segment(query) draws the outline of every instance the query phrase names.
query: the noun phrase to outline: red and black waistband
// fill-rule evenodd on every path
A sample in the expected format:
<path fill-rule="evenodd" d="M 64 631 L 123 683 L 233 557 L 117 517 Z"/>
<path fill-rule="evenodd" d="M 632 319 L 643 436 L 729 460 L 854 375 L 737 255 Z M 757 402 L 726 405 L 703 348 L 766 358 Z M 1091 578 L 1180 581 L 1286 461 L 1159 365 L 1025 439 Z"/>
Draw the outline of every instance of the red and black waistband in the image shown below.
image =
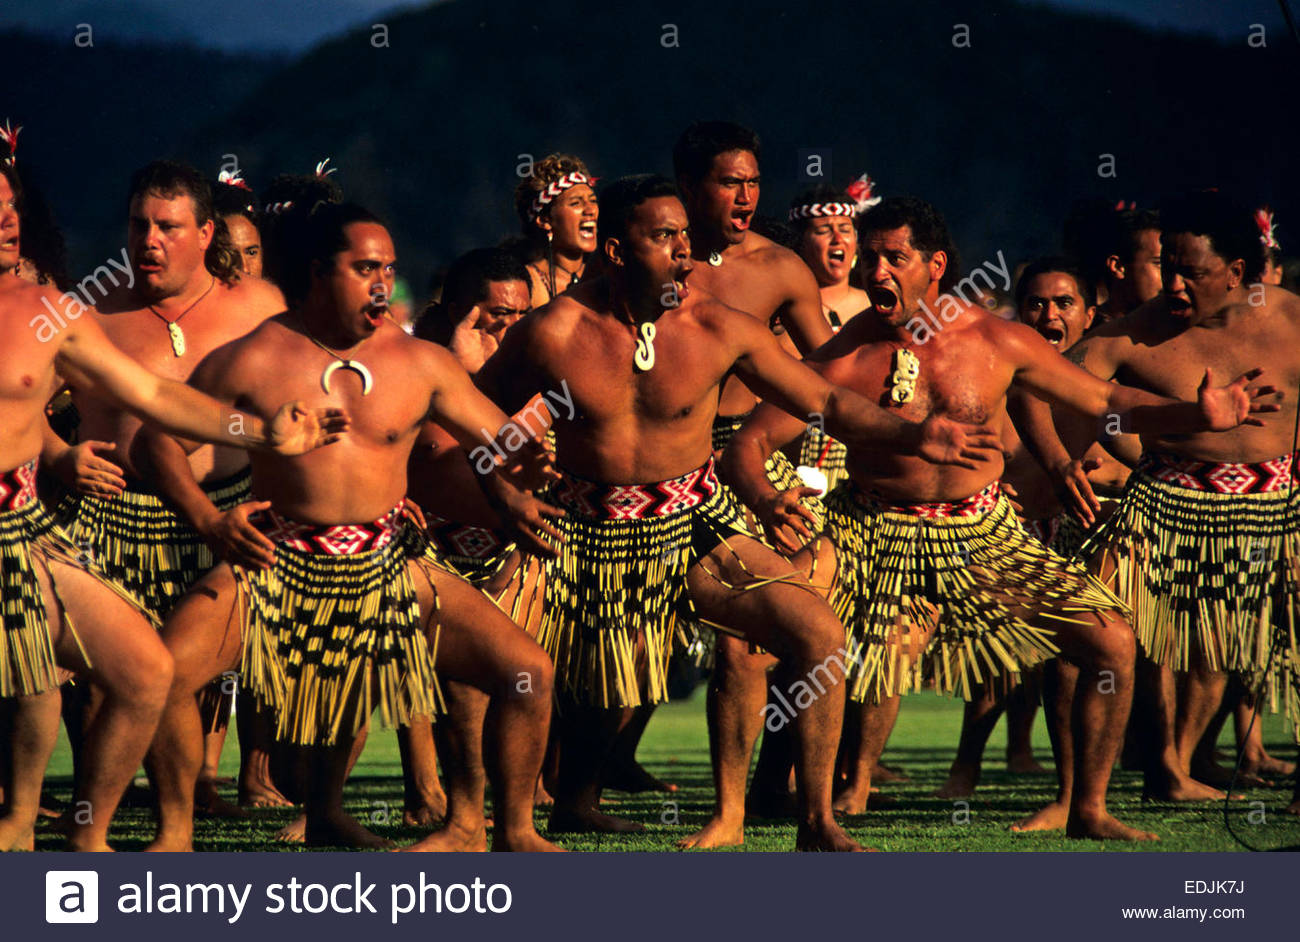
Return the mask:
<path fill-rule="evenodd" d="M 938 519 L 958 517 L 976 517 L 985 515 L 996 507 L 1001 495 L 1000 482 L 994 481 L 976 494 L 954 501 L 906 502 L 865 491 L 851 484 L 854 497 L 858 503 L 870 509 L 905 514 L 927 519 Z"/>
<path fill-rule="evenodd" d="M 13 469 L 0 474 L 0 512 L 8 512 L 22 509 L 37 498 L 36 484 L 37 474 L 37 460 L 34 459 Z"/>
<path fill-rule="evenodd" d="M 406 514 L 404 501 L 374 521 L 362 523 L 322 525 L 299 522 L 283 516 L 272 509 L 257 512 L 250 517 L 250 521 L 273 542 L 301 552 L 341 556 L 357 555 L 382 550 L 390 544 L 405 524 Z"/>
<path fill-rule="evenodd" d="M 1169 452 L 1143 452 L 1137 469 L 1155 479 L 1174 486 L 1192 490 L 1229 494 L 1269 493 L 1287 489 L 1292 485 L 1298 452 L 1257 463 L 1211 462 L 1186 458 Z"/>
<path fill-rule="evenodd" d="M 722 488 L 715 472 L 714 461 L 711 457 L 704 465 L 677 478 L 651 483 L 615 485 L 587 480 L 561 470 L 562 480 L 555 485 L 552 496 L 567 511 L 583 517 L 601 520 L 633 520 L 651 517 L 668 517 L 687 512 L 701 505 Z"/>

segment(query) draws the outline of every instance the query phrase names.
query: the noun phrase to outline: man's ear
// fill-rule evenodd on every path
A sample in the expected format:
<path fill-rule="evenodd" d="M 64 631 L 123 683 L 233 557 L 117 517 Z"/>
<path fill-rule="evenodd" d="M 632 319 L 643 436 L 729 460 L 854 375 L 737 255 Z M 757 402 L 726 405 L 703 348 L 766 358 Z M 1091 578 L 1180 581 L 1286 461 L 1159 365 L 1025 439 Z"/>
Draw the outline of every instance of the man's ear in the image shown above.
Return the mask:
<path fill-rule="evenodd" d="M 932 254 L 928 264 L 930 271 L 931 282 L 937 283 L 941 281 L 947 269 L 948 257 L 946 252 L 942 250 L 936 250 Z"/>
<path fill-rule="evenodd" d="M 1229 291 L 1243 285 L 1245 265 L 1244 260 L 1240 259 L 1236 259 L 1228 263 L 1229 279 Z"/>
<path fill-rule="evenodd" d="M 617 238 L 610 237 L 605 240 L 602 250 L 605 258 L 608 263 L 615 266 L 622 267 L 624 263 L 621 244 Z"/>
<path fill-rule="evenodd" d="M 206 252 L 211 243 L 215 233 L 216 224 L 214 219 L 209 219 L 207 222 L 198 228 L 199 238 L 202 250 Z"/>
<path fill-rule="evenodd" d="M 1124 280 L 1126 273 L 1125 267 L 1118 255 L 1111 255 L 1106 258 L 1104 265 L 1107 272 L 1117 281 Z"/>
<path fill-rule="evenodd" d="M 1083 330 L 1086 332 L 1093 325 L 1095 318 L 1097 309 L 1095 305 L 1086 308 L 1086 317 L 1083 326 Z"/>

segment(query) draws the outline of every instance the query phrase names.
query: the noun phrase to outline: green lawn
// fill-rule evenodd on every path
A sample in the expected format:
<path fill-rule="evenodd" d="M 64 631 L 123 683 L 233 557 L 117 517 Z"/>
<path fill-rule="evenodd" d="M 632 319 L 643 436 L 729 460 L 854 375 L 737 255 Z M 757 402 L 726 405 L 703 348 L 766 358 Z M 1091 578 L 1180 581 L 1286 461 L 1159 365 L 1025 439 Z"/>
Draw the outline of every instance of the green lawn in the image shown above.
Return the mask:
<path fill-rule="evenodd" d="M 961 717 L 961 703 L 925 693 L 906 699 L 884 760 L 910 774 L 911 783 L 885 786 L 898 805 L 848 820 L 847 827 L 860 842 L 887 851 L 1098 850 L 1101 843 L 1067 841 L 1058 835 L 1014 835 L 1006 827 L 1053 796 L 1053 776 L 1009 776 L 1002 760 L 1005 738 L 1001 724 L 990 742 L 982 785 L 967 806 L 930 796 L 943 779 L 955 748 Z M 672 851 L 676 840 L 705 823 L 712 805 L 702 689 L 689 701 L 669 704 L 657 711 L 643 742 L 639 757 L 652 772 L 681 786 L 676 795 L 608 795 L 605 810 L 644 822 L 646 833 L 627 837 L 562 836 L 558 842 L 570 850 Z M 1241 849 L 1225 829 L 1221 805 L 1184 807 L 1140 801 L 1140 775 L 1117 771 L 1110 792 L 1112 810 L 1129 824 L 1160 834 L 1162 843 L 1141 849 L 1179 851 L 1228 851 Z M 421 834 L 400 824 L 402 793 L 396 740 L 391 733 L 374 730 L 348 788 L 349 809 L 398 843 L 410 843 Z M 1251 790 L 1233 815 L 1233 829 L 1251 844 L 1267 848 L 1300 842 L 1300 819 L 1281 814 L 1291 795 L 1290 782 L 1276 788 Z M 288 850 L 269 837 L 290 818 L 290 813 L 266 811 L 246 821 L 199 821 L 195 843 L 200 850 Z M 151 811 L 143 808 L 122 808 L 111 836 L 121 850 L 139 849 L 151 832 Z M 750 823 L 744 850 L 792 850 L 795 829 L 790 823 Z M 62 802 L 70 799 L 70 755 L 63 741 L 50 768 L 50 792 Z M 1274 755 L 1294 759 L 1295 752 L 1278 717 L 1264 718 L 1264 737 Z M 1050 752 L 1040 711 L 1035 737 L 1039 760 L 1050 767 Z M 238 760 L 233 735 L 223 758 L 223 774 L 233 774 Z M 59 839 L 42 823 L 37 849 L 58 849 Z M 538 812 L 539 831 L 545 827 L 545 814 Z M 1106 849 L 1131 849 L 1127 845 L 1109 844 Z"/>

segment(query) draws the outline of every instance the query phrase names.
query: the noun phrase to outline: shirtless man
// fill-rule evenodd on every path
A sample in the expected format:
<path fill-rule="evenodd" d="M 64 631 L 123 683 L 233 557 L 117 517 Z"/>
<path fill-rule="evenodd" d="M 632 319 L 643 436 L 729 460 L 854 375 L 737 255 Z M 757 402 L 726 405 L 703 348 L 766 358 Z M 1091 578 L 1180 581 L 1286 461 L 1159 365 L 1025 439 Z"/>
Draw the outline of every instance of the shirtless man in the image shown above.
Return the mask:
<path fill-rule="evenodd" d="M 700 121 L 689 126 L 676 141 L 673 152 L 674 170 L 690 222 L 694 286 L 734 308 L 744 311 L 777 333 L 787 354 L 806 354 L 831 338 L 831 328 L 823 313 L 817 282 L 798 254 L 751 230 L 760 195 L 759 138 L 753 130 L 728 121 Z M 748 646 L 730 637 L 718 636 L 710 685 L 708 718 L 711 740 L 751 738 L 757 734 L 768 692 L 761 682 L 740 686 L 743 678 L 756 679 L 754 672 L 736 665 L 753 656 Z M 713 448 L 719 456 L 758 400 L 736 374 L 725 379 L 713 429 Z"/>
<path fill-rule="evenodd" d="M 980 777 L 982 757 L 987 740 L 1005 706 L 1008 718 L 1007 769 L 1012 772 L 1044 772 L 1033 759 L 1028 737 L 1039 695 L 1036 672 L 1025 675 L 1016 689 L 1002 695 L 995 685 L 987 685 L 982 696 L 966 703 L 957 754 L 944 785 L 935 793 L 941 797 L 964 797 L 973 793 Z M 1035 330 L 1059 352 L 1065 353 L 1083 338 L 1093 324 L 1097 311 L 1090 285 L 1077 261 L 1063 257 L 1045 257 L 1030 262 L 1021 273 L 1014 292 L 1019 319 Z M 1014 486 L 1027 530 L 1067 560 L 1072 556 L 1086 533 L 1059 501 L 1055 484 L 1022 443 L 1013 426 L 1008 424 L 1004 450 L 1009 453 L 1003 479 Z M 1094 444 L 1083 458 L 1092 491 L 1107 496 L 1117 496 L 1128 476 L 1128 467 L 1109 454 L 1100 444 Z M 1053 420 L 1059 423 L 1092 422 L 1060 405 L 1053 409 Z M 1055 671 L 1073 669 L 1059 658 L 1045 665 L 1049 684 L 1055 683 Z M 1057 775 L 1072 775 L 1072 768 L 1067 756 L 1062 759 Z M 1017 727 L 1018 752 L 1013 749 L 1013 724 Z M 1068 708 L 1060 721 L 1069 723 Z M 1020 717 L 1013 698 L 1019 698 Z"/>
<path fill-rule="evenodd" d="M 694 271 L 686 212 L 670 182 L 657 176 L 623 178 L 603 190 L 600 239 L 607 275 L 578 287 L 516 324 L 478 378 L 511 411 L 541 390 L 565 388 L 574 403 L 573 418 L 556 420 L 558 462 L 564 476 L 550 496 L 566 513 L 553 523 L 565 536 L 557 558 L 549 565 L 541 641 L 555 662 L 561 697 L 561 765 L 552 830 L 640 830 L 640 826 L 598 812 L 599 772 L 623 709 L 666 698 L 665 670 L 679 615 L 706 619 L 772 651 L 798 676 L 822 676 L 825 691 L 797 716 L 800 849 L 858 850 L 834 821 L 830 809 L 831 774 L 843 700 L 843 666 L 834 652 L 844 630 L 804 579 L 742 528 L 739 512 L 714 475 L 710 434 L 722 382 L 732 371 L 795 413 L 821 412 L 836 436 L 861 443 L 889 441 L 931 460 L 968 461 L 993 442 L 989 432 L 935 418 L 922 424 L 899 421 L 860 397 L 830 386 L 781 350 L 765 325 L 687 284 Z M 717 821 L 691 841 L 696 847 L 740 842 L 742 820 Z"/>
<path fill-rule="evenodd" d="M 286 405 L 269 425 L 250 415 L 234 412 L 195 390 L 151 373 L 106 339 L 95 316 L 68 317 L 52 335 L 38 329 L 41 313 L 62 303 L 58 291 L 9 277 L 19 257 L 18 198 L 11 175 L 0 165 L 0 350 L 0 467 L 4 469 L 0 515 L 0 554 L 6 575 L 0 683 L 0 695 L 17 703 L 13 749 L 13 788 L 5 816 L 0 819 L 0 850 L 32 849 L 41 782 L 58 734 L 59 712 L 56 667 L 79 673 L 104 693 L 83 754 L 83 773 L 77 784 L 73 807 L 90 813 L 73 816 L 67 844 L 73 850 L 106 850 L 111 818 L 153 735 L 172 674 L 172 661 L 146 614 L 57 528 L 34 495 L 35 470 L 46 430 L 45 405 L 62 380 L 181 434 L 238 447 L 273 447 L 290 455 L 334 439 L 347 425 L 341 413 L 310 413 Z"/>
<path fill-rule="evenodd" d="M 1176 435 L 1172 429 L 1155 429 L 1142 437 L 1143 459 L 1129 482 L 1119 509 L 1079 551 L 1134 612 L 1134 627 L 1144 654 L 1138 676 L 1153 700 L 1154 740 L 1148 747 L 1147 793 L 1174 802 L 1221 799 L 1224 793 L 1189 776 L 1192 753 L 1221 701 L 1229 673 L 1258 677 L 1273 654 L 1269 684 L 1280 685 L 1279 665 L 1293 655 L 1294 639 L 1273 640 L 1274 627 L 1300 608 L 1300 599 L 1283 595 L 1283 562 L 1299 553 L 1297 525 L 1286 509 L 1291 493 L 1300 363 L 1293 354 L 1300 339 L 1300 299 L 1286 291 L 1257 284 L 1260 248 L 1248 213 L 1216 193 L 1190 195 L 1162 209 L 1163 294 L 1119 322 L 1109 324 L 1071 350 L 1069 356 L 1095 376 L 1130 383 L 1161 395 L 1188 396 L 1208 367 L 1223 375 L 1247 365 L 1262 367 L 1285 395 L 1279 422 L 1245 425 L 1222 435 Z M 1184 676 L 1182 700 L 1176 704 L 1174 673 Z M 1066 444 L 1073 454 L 1089 443 L 1086 437 Z"/>
<path fill-rule="evenodd" d="M 848 653 L 855 666 L 849 694 L 858 700 L 883 702 L 921 683 L 923 664 L 939 689 L 969 696 L 972 685 L 1008 670 L 1022 670 L 1059 652 L 1080 666 L 1080 692 L 1074 701 L 1076 784 L 1069 812 L 1069 835 L 1102 839 L 1152 839 L 1114 819 L 1105 809 L 1106 787 L 1130 706 L 1134 646 L 1116 599 L 1081 569 L 1050 552 L 1024 531 L 997 485 L 1003 467 L 1000 449 L 979 466 L 935 467 L 880 447 L 860 449 L 848 442 L 850 479 L 827 498 L 827 529 L 837 562 L 831 602 L 848 627 Z M 1012 382 L 1097 419 L 1112 411 L 1141 428 L 1193 430 L 1235 427 L 1253 410 L 1276 408 L 1253 401 L 1272 390 L 1247 388 L 1249 375 L 1222 389 L 1200 388 L 1200 403 L 1183 403 L 1091 378 L 1058 355 L 1037 332 L 939 294 L 951 242 L 942 219 L 932 206 L 912 198 L 888 198 L 862 217 L 859 236 L 874 309 L 855 320 L 812 357 L 821 376 L 895 408 L 904 420 L 935 413 L 970 422 L 1000 422 Z M 762 469 L 769 454 L 803 430 L 799 420 L 768 404 L 756 411 L 724 455 L 725 474 L 772 533 L 806 532 L 794 491 L 775 492 Z M 866 713 L 854 798 L 864 802 L 893 710 Z M 921 315 L 921 302 L 943 320 L 938 327 Z M 817 551 L 809 547 L 795 561 L 810 567 Z M 1106 693 L 1097 682 L 1107 670 L 1115 685 Z"/>
<path fill-rule="evenodd" d="M 478 393 L 449 352 L 407 335 L 385 317 L 396 264 L 391 237 L 374 216 L 353 204 L 318 206 L 280 273 L 292 309 L 209 355 L 190 381 L 226 400 L 259 404 L 292 389 L 309 402 L 348 405 L 355 432 L 337 449 L 293 461 L 255 460 L 252 491 L 270 505 L 256 523 L 277 546 L 270 570 L 218 565 L 175 608 L 162 634 L 176 661 L 175 678 L 150 756 L 158 785 L 161 825 L 152 850 L 190 850 L 193 841 L 193 786 L 202 755 L 194 693 L 216 674 L 238 667 L 258 699 L 276 711 L 279 737 L 304 747 L 312 768 L 305 787 L 306 841 L 312 845 L 386 846 L 342 809 L 342 794 L 351 744 L 376 704 L 391 723 L 432 714 L 437 698 L 432 651 L 441 675 L 493 694 L 488 728 L 499 748 L 493 769 L 497 804 L 493 845 L 496 849 L 553 850 L 532 828 L 532 799 L 549 723 L 552 669 L 543 651 L 474 588 L 441 566 L 403 513 L 408 455 L 427 416 L 453 432 L 464 446 L 495 445 L 514 469 L 535 453 L 526 446 L 479 440 L 480 429 L 502 429 L 507 418 Z M 419 850 L 486 850 L 482 807 L 471 821 L 457 820 L 414 846 Z"/>
<path fill-rule="evenodd" d="M 150 371 L 183 383 L 209 351 L 246 333 L 285 306 L 278 290 L 259 279 L 239 277 L 239 260 L 217 223 L 211 187 L 196 169 L 168 161 L 157 161 L 138 170 L 131 179 L 128 201 L 128 248 L 132 275 L 105 296 L 95 317 L 113 343 Z M 161 622 L 187 588 L 216 562 L 212 548 L 227 546 L 253 507 L 248 502 L 248 457 L 242 449 L 203 446 L 189 458 L 193 476 L 208 496 L 211 513 L 194 525 L 178 516 L 152 485 L 143 483 L 147 469 L 137 469 L 129 454 L 141 420 L 111 400 L 98 400 L 90 390 L 76 390 L 72 400 L 82 418 L 76 434 L 82 442 L 109 443 L 96 451 L 125 471 L 125 491 L 103 481 L 93 492 L 67 496 L 55 512 L 71 538 L 96 557 L 111 576 L 137 595 Z M 203 694 L 210 752 L 219 755 L 230 698 L 217 684 Z M 201 803 L 205 810 L 230 814 L 240 813 L 217 795 L 215 754 L 201 782 Z M 240 781 L 245 794 L 258 803 L 287 804 L 265 773 L 255 776 Z M 42 460 L 53 465 L 67 447 L 51 434 Z"/>

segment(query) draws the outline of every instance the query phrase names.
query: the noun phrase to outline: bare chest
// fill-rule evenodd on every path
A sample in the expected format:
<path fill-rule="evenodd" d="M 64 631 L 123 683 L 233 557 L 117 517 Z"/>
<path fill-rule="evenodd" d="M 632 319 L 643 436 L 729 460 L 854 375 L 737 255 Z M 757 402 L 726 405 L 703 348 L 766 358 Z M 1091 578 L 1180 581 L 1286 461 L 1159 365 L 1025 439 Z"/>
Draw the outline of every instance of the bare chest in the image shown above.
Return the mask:
<path fill-rule="evenodd" d="M 715 269 L 707 263 L 696 265 L 690 277 L 690 284 L 701 288 L 730 306 L 745 312 L 766 323 L 776 312 L 783 300 L 779 285 L 759 265 L 739 260 L 727 262 Z"/>

